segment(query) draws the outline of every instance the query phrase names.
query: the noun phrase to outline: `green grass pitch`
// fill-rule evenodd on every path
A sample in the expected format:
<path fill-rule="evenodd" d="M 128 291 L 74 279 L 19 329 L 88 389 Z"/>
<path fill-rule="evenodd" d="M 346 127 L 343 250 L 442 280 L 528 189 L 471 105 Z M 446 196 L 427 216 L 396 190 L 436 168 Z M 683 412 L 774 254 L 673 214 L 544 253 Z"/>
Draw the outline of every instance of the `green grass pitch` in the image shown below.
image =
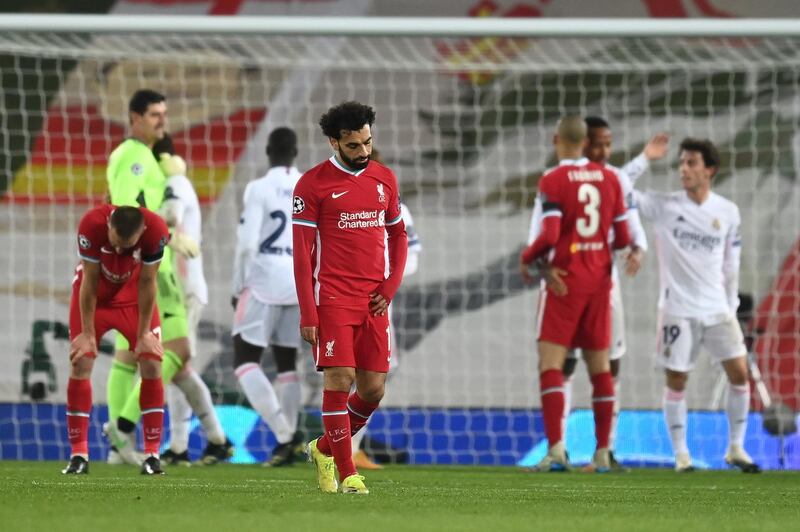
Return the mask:
<path fill-rule="evenodd" d="M 144 477 L 133 467 L 92 463 L 90 476 L 70 477 L 61 474 L 62 463 L 0 461 L 0 520 L 2 531 L 130 531 L 280 531 L 313 530 L 317 532 L 347 531 L 436 530 L 589 530 L 596 532 L 623 530 L 667 531 L 708 530 L 715 532 L 726 530 L 789 531 L 800 526 L 800 473 L 773 472 L 747 476 L 730 470 L 678 475 L 669 470 L 635 470 L 630 473 L 601 475 L 580 473 L 532 474 L 513 468 L 393 466 L 365 475 L 370 495 L 323 495 L 316 490 L 313 468 L 306 464 L 273 469 L 256 466 L 223 465 L 212 467 L 171 468 L 164 477 Z"/>

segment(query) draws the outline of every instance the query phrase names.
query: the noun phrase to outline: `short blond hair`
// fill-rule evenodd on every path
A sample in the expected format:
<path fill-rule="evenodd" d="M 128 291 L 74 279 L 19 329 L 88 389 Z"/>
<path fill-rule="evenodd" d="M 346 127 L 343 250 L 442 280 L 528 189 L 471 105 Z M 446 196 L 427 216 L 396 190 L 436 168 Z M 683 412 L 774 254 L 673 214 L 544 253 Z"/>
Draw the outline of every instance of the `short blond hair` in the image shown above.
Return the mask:
<path fill-rule="evenodd" d="M 587 136 L 587 126 L 585 120 L 581 117 L 577 115 L 568 115 L 560 118 L 557 128 L 557 134 L 559 138 L 563 143 L 571 145 L 579 145 L 583 143 Z"/>

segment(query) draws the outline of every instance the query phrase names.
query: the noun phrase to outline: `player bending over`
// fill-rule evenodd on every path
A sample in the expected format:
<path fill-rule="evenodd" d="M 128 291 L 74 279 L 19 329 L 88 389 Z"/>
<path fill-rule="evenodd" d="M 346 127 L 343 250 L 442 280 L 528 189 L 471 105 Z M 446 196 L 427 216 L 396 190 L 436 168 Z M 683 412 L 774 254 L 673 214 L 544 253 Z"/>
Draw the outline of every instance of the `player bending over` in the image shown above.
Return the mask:
<path fill-rule="evenodd" d="M 142 474 L 162 474 L 159 457 L 163 420 L 163 388 L 161 378 L 161 361 L 163 350 L 160 341 L 160 323 L 156 305 L 156 284 L 157 270 L 169 238 L 168 228 L 159 216 L 143 208 L 105 205 L 93 209 L 84 215 L 79 224 L 77 241 L 81 260 L 74 277 L 70 307 L 70 360 L 72 364 L 67 390 L 67 422 L 71 453 L 70 463 L 62 472 L 66 474 L 88 474 L 88 426 L 92 404 L 91 374 L 100 339 L 109 329 L 115 329 L 128 340 L 142 377 L 139 400 L 144 428 L 145 458 L 141 467 Z"/>

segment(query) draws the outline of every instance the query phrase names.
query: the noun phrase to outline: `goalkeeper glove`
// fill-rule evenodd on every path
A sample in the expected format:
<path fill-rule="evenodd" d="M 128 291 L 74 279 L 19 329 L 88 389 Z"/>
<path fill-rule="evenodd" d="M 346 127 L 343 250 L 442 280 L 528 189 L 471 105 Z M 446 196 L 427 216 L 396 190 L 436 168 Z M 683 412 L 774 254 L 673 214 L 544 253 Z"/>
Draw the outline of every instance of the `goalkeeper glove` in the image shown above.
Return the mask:
<path fill-rule="evenodd" d="M 179 175 L 186 175 L 187 166 L 184 160 L 179 155 L 171 155 L 167 153 L 161 153 L 159 164 L 164 175 L 168 177 Z"/>
<path fill-rule="evenodd" d="M 199 244 L 186 233 L 174 231 L 168 245 L 175 252 L 187 258 L 194 258 L 200 255 L 200 251 Z"/>

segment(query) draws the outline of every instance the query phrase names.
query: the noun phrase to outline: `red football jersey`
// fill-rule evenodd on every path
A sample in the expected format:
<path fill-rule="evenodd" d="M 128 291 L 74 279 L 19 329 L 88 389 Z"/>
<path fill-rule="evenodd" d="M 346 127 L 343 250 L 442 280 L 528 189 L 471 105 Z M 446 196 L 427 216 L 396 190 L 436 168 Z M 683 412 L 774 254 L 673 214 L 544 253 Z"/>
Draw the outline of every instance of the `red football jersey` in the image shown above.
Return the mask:
<path fill-rule="evenodd" d="M 624 221 L 626 217 L 626 208 L 618 179 L 613 172 L 584 158 L 576 161 L 565 161 L 542 177 L 539 184 L 539 191 L 543 208 L 543 219 L 552 216 L 560 216 L 560 233 L 550 261 L 555 266 L 569 272 L 564 278 L 568 291 L 585 293 L 603 289 L 611 289 L 612 254 L 608 242 L 609 232 L 614 222 Z"/>
<path fill-rule="evenodd" d="M 136 304 L 138 300 L 137 285 L 141 264 L 159 263 L 163 255 L 164 248 L 169 240 L 169 232 L 165 222 L 156 214 L 144 208 L 140 208 L 144 216 L 146 229 L 135 246 L 118 254 L 110 244 L 108 238 L 108 219 L 116 207 L 112 205 L 102 205 L 87 212 L 80 221 L 78 231 L 78 253 L 81 259 L 100 264 L 100 275 L 97 298 L 98 305 L 113 306 L 123 306 Z M 82 269 L 79 268 L 77 280 L 79 285 L 82 278 Z"/>
<path fill-rule="evenodd" d="M 403 228 L 397 181 L 393 171 L 371 160 L 365 169 L 354 172 L 342 166 L 334 156 L 305 173 L 298 182 L 294 190 L 293 225 L 317 229 L 317 237 L 313 252 L 313 280 L 296 279 L 296 283 L 313 282 L 315 304 L 340 304 L 344 306 L 361 303 L 384 282 L 389 274 L 389 264 L 387 260 L 386 231 L 394 226 L 399 230 Z M 311 303 L 300 300 L 301 308 Z M 295 254 L 304 252 L 295 248 Z"/>

